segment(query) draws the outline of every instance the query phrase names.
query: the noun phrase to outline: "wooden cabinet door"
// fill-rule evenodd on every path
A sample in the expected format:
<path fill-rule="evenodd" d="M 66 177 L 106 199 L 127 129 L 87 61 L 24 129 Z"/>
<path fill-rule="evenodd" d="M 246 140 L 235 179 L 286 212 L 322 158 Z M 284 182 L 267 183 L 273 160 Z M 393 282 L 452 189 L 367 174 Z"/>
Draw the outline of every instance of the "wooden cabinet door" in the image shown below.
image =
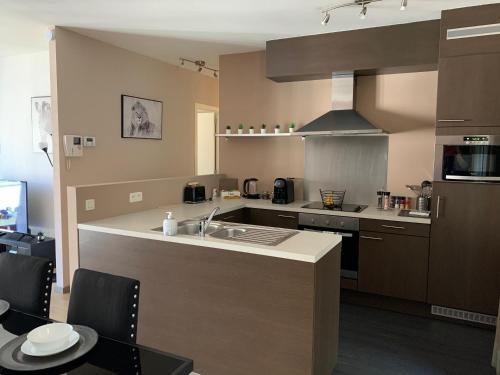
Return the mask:
<path fill-rule="evenodd" d="M 366 292 L 422 302 L 426 302 L 429 246 L 429 239 L 425 237 L 411 236 L 361 231 L 360 236 L 358 282 L 358 290 Z"/>
<path fill-rule="evenodd" d="M 437 117 L 437 127 L 478 126 L 500 126 L 500 54 L 473 55 L 445 58 L 440 59 L 439 68 Z"/>
<path fill-rule="evenodd" d="M 449 183 L 439 182 L 434 185 L 429 268 L 428 303 L 437 305 L 496 315 L 500 293 L 500 184 Z"/>
<path fill-rule="evenodd" d="M 290 229 L 298 229 L 298 214 L 294 212 L 271 210 L 251 208 L 249 214 L 249 224 L 264 226 L 275 227 Z"/>
<path fill-rule="evenodd" d="M 241 208 L 243 209 L 238 209 L 233 211 L 227 212 L 223 214 L 220 214 L 214 217 L 214 220 L 235 223 L 246 223 L 247 219 L 247 215 L 246 208 Z"/>

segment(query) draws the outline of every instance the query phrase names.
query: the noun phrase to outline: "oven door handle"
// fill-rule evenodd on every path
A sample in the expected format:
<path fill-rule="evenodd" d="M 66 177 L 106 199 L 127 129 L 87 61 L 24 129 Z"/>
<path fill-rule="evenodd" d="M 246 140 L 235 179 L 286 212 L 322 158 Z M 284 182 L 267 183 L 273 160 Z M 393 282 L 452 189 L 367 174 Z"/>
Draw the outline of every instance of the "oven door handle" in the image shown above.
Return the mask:
<path fill-rule="evenodd" d="M 327 231 L 319 229 L 304 228 L 303 230 L 306 231 L 323 233 L 335 235 L 338 235 L 346 238 L 350 238 L 354 237 L 353 233 L 348 233 L 331 231 Z"/>

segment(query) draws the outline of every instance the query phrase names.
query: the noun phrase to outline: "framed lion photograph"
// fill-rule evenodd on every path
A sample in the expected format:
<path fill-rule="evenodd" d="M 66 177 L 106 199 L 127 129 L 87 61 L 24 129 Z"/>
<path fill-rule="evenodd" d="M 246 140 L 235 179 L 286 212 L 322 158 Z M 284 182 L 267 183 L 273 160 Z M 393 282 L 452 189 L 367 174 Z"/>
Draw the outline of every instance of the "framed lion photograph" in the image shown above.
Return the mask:
<path fill-rule="evenodd" d="M 163 117 L 163 103 L 160 101 L 136 97 L 125 95 L 121 95 L 121 111 L 122 125 L 121 133 L 123 138 L 149 139 L 162 140 L 162 131 L 163 125 L 162 121 Z"/>

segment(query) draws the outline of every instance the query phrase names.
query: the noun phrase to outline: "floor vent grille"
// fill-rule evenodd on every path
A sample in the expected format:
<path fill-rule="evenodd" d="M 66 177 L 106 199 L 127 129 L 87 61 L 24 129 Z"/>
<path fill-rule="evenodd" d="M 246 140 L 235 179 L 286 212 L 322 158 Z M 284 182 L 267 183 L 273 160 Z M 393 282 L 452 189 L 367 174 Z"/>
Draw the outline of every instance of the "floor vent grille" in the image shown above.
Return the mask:
<path fill-rule="evenodd" d="M 497 322 L 497 318 L 494 316 L 462 310 L 450 308 L 434 305 L 432 305 L 431 312 L 433 315 L 437 315 L 445 317 L 463 320 L 478 323 L 494 326 L 496 326 Z"/>

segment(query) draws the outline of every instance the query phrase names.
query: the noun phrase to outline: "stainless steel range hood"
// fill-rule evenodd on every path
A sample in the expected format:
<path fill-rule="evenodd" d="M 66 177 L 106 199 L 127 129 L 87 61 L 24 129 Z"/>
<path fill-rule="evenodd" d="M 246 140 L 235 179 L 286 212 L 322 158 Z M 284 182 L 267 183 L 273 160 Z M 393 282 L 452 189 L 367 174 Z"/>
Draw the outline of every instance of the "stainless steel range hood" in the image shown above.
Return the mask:
<path fill-rule="evenodd" d="M 353 72 L 343 72 L 332 74 L 332 110 L 309 123 L 296 131 L 297 135 L 308 136 L 324 135 L 329 136 L 357 136 L 386 135 L 387 133 L 376 127 L 356 111 L 354 105 L 355 81 Z"/>

